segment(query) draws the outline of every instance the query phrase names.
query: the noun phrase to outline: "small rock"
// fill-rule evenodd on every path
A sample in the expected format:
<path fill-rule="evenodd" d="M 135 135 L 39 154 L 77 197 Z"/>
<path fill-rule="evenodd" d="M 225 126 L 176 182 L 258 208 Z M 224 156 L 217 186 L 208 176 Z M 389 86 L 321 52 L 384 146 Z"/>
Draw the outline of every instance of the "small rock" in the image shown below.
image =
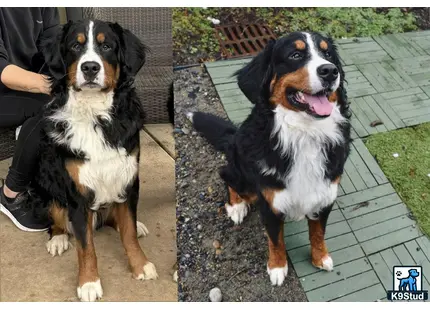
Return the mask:
<path fill-rule="evenodd" d="M 222 294 L 220 289 L 216 287 L 212 289 L 211 290 L 209 294 L 209 298 L 211 302 L 221 302 L 222 300 Z"/>
<path fill-rule="evenodd" d="M 202 229 L 202 225 L 200 223 L 197 227 L 198 230 L 201 230 Z"/>
<path fill-rule="evenodd" d="M 184 134 L 188 135 L 190 131 L 188 128 L 185 127 L 181 129 Z"/>
<path fill-rule="evenodd" d="M 398 153 L 394 153 L 393 156 L 394 157 L 396 158 L 400 156 L 399 155 Z"/>
<path fill-rule="evenodd" d="M 222 251 L 221 249 L 216 249 L 215 253 L 217 254 L 215 255 L 219 255 L 223 252 Z"/>
<path fill-rule="evenodd" d="M 215 249 L 219 249 L 221 246 L 221 245 L 220 241 L 216 240 L 214 240 L 213 243 L 213 245 Z"/>
<path fill-rule="evenodd" d="M 213 190 L 212 187 L 209 186 L 208 189 L 208 193 L 211 194 L 212 194 Z"/>

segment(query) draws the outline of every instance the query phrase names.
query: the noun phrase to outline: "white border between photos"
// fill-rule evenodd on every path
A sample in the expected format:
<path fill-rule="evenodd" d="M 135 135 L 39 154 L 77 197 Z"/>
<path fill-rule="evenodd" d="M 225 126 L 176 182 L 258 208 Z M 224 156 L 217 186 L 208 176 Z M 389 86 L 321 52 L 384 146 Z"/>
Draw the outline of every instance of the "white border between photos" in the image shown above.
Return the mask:
<path fill-rule="evenodd" d="M 264 7 L 286 6 L 293 7 L 298 4 L 302 7 L 357 7 L 358 3 L 362 7 L 406 7 L 419 6 L 424 7 L 430 5 L 429 1 L 419 0 L 402 1 L 396 0 L 363 0 L 359 1 L 343 0 L 328 0 L 324 1 L 308 0 L 301 0 L 296 2 L 292 2 L 276 0 L 220 0 L 216 1 L 198 0 L 163 0 L 153 1 L 131 0 L 125 1 L 101 0 L 83 1 L 85 0 L 65 1 L 46 0 L 37 2 L 37 5 L 44 6 L 58 6 L 66 7 L 70 6 L 79 7 L 91 6 L 96 7 L 117 7 L 121 6 L 130 7 L 211 7 L 216 6 L 221 7 L 225 6 L 244 7 Z M 251 303 L 224 303 L 222 306 L 214 303 L 208 303 L 148 302 L 134 302 L 122 303 L 99 302 L 91 304 L 82 302 L 78 307 L 83 310 L 89 309 L 93 310 L 98 309 L 109 310 L 112 306 L 112 310 L 125 306 L 127 310 L 155 310 L 164 309 L 187 310 L 200 310 L 204 307 L 208 310 L 214 309 L 219 310 L 219 307 L 223 307 L 223 310 L 259 310 L 263 307 L 272 310 L 291 310 L 289 309 L 307 310 L 313 308 L 320 310 L 330 309 L 331 310 L 355 310 L 353 309 L 362 310 L 364 304 L 359 302 L 351 303 L 290 303 L 287 305 L 284 303 L 261 303 L 257 302 Z M 35 303 L 21 303 L 23 307 L 28 307 L 32 310 L 56 310 L 61 308 L 61 310 L 76 310 L 77 304 L 69 302 L 57 303 L 45 303 L 37 302 Z M 378 309 L 403 310 L 406 305 L 402 302 L 375 302 L 371 303 L 367 303 L 366 307 L 370 309 Z M 17 0 L 7 3 L 15 6 L 34 6 L 36 1 Z M 16 303 L 0 302 L 0 310 L 13 310 L 21 306 Z M 413 310 L 428 308 L 424 303 L 413 303 Z"/>
<path fill-rule="evenodd" d="M 127 310 L 163 310 L 167 309 L 184 310 L 201 310 L 203 306 L 207 310 L 217 310 L 221 307 L 225 310 L 260 310 L 265 308 L 272 310 L 307 310 L 311 309 L 328 310 L 363 310 L 363 304 L 366 304 L 366 310 L 371 310 L 373 309 L 382 310 L 386 309 L 391 310 L 402 310 L 405 306 L 405 302 L 370 302 L 368 303 L 358 302 L 338 303 L 334 302 L 330 303 L 322 302 L 317 303 L 293 302 L 288 303 L 276 302 L 265 303 L 261 302 L 256 302 L 238 303 L 229 302 L 221 304 L 208 302 L 204 303 L 200 302 L 125 302 L 120 303 L 106 302 L 82 303 L 78 305 L 73 302 L 64 302 L 60 303 L 56 302 L 47 303 L 37 302 L 14 303 L 10 302 L 0 302 L 1 310 L 11 310 L 16 309 L 21 306 L 28 307 L 34 310 L 55 310 L 59 309 L 66 310 L 76 310 L 76 306 L 83 310 L 113 310 L 123 306 Z M 422 302 L 415 303 L 412 309 L 424 309 L 428 307 L 428 303 Z"/>
<path fill-rule="evenodd" d="M 97 7 L 117 7 L 121 6 L 130 7 L 216 7 L 305 7 L 415 7 L 425 7 L 429 5 L 428 0 L 412 0 L 408 1 L 400 0 L 363 0 L 359 1 L 345 0 L 305 0 L 295 1 L 267 0 L 263 1 L 259 0 L 220 0 L 216 1 L 210 0 L 163 0 L 153 1 L 131 0 L 125 0 L 119 1 L 115 0 L 97 0 L 87 1 L 83 0 L 67 1 L 44 0 L 36 3 L 41 6 L 80 7 L 86 7 L 90 6 Z M 12 2 L 7 2 L 13 6 L 35 6 L 36 1 L 22 0 L 17 0 Z"/>

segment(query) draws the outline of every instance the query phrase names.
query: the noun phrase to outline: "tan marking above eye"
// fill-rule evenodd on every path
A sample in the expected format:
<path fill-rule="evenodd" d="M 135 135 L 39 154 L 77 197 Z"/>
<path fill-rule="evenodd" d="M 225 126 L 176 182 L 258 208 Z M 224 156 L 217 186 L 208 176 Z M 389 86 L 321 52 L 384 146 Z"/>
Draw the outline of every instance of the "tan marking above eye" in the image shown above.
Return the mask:
<path fill-rule="evenodd" d="M 323 50 L 327 50 L 328 48 L 328 43 L 326 41 L 322 40 L 319 45 L 321 46 L 319 47 Z"/>
<path fill-rule="evenodd" d="M 96 37 L 98 43 L 104 43 L 105 39 L 105 34 L 103 33 L 98 33 L 98 35 Z"/>
<path fill-rule="evenodd" d="M 84 44 L 86 40 L 85 34 L 81 33 L 80 32 L 77 36 L 77 40 L 80 44 Z"/>
<path fill-rule="evenodd" d="M 300 40 L 297 40 L 293 43 L 295 43 L 295 47 L 299 50 L 304 50 L 306 47 L 306 43 L 304 41 Z"/>

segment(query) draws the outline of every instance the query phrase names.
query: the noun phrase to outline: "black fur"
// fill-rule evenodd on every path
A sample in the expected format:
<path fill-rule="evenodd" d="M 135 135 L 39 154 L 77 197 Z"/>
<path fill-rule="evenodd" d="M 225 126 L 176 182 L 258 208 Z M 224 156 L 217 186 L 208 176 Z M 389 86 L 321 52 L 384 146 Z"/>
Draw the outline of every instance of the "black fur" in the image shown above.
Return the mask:
<path fill-rule="evenodd" d="M 65 163 L 71 159 L 85 160 L 86 154 L 55 143 L 48 134 L 53 132 L 64 133 L 66 124 L 52 122 L 49 117 L 60 110 L 68 101 L 68 92 L 69 80 L 67 72 L 72 62 L 76 61 L 77 55 L 70 48 L 76 41 L 76 32 L 82 32 L 88 22 L 83 21 L 74 23 L 70 22 L 61 29 L 55 40 L 44 43 L 44 54 L 46 63 L 52 76 L 52 102 L 45 107 L 43 120 L 44 124 L 39 166 L 32 183 L 33 190 L 28 203 L 42 216 L 48 216 L 48 206 L 54 201 L 67 210 L 76 238 L 84 247 L 86 243 L 86 232 L 87 210 L 93 203 L 94 195 L 90 189 L 85 196 L 79 192 L 76 185 L 66 170 Z M 118 24 L 105 23 L 100 21 L 94 21 L 102 29 L 113 48 L 112 52 L 102 55 L 107 62 L 120 65 L 120 74 L 114 94 L 111 123 L 101 119 L 93 127 L 102 131 L 106 143 L 113 148 L 125 148 L 128 154 L 140 146 L 139 131 L 143 127 L 144 115 L 141 103 L 132 84 L 133 79 L 145 61 L 146 48 L 130 31 L 122 29 Z M 139 181 L 138 176 L 126 191 L 130 210 L 135 219 L 139 189 Z"/>
<path fill-rule="evenodd" d="M 272 136 L 274 121 L 273 105 L 270 101 L 271 91 L 270 83 L 275 78 L 294 72 L 305 65 L 307 60 L 305 56 L 301 61 L 292 61 L 287 57 L 295 48 L 293 41 L 304 38 L 302 33 L 293 33 L 276 41 L 270 42 L 263 51 L 244 67 L 236 73 L 239 87 L 245 95 L 254 105 L 251 113 L 238 129 L 231 123 L 212 115 L 201 113 L 194 113 L 192 121 L 195 129 L 203 135 L 216 149 L 225 153 L 227 158 L 227 165 L 221 168 L 220 174 L 223 180 L 240 195 L 253 193 L 258 195 L 258 200 L 263 222 L 272 241 L 278 239 L 280 217 L 274 214 L 261 194 L 264 189 L 282 189 L 286 186 L 273 175 L 263 175 L 257 163 L 263 159 L 269 167 L 275 167 L 279 174 L 285 176 L 289 174 L 293 164 L 292 153 L 282 154 L 275 147 L 278 142 L 278 135 Z M 344 138 L 345 143 L 334 145 L 328 143 L 324 146 L 328 160 L 325 169 L 325 177 L 332 182 L 343 173 L 344 165 L 349 153 L 350 133 L 350 124 L 347 122 L 338 126 Z M 347 95 L 344 85 L 344 72 L 335 46 L 330 38 L 325 38 L 316 33 L 311 33 L 318 40 L 324 39 L 328 43 L 330 55 L 326 59 L 337 66 L 340 76 L 340 85 L 337 91 L 341 114 L 348 118 Z M 325 226 L 331 207 L 323 208 L 320 215 Z"/>

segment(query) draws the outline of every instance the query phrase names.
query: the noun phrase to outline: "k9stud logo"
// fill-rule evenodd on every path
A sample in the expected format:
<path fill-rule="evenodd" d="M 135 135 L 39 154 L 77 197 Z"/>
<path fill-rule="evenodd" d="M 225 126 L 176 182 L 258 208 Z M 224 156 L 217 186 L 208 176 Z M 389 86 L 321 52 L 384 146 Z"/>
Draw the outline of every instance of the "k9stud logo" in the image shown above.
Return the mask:
<path fill-rule="evenodd" d="M 423 289 L 423 281 L 422 266 L 393 266 L 393 290 L 387 292 L 387 299 L 393 301 L 402 300 L 406 301 L 413 300 L 428 300 L 428 292 Z"/>

